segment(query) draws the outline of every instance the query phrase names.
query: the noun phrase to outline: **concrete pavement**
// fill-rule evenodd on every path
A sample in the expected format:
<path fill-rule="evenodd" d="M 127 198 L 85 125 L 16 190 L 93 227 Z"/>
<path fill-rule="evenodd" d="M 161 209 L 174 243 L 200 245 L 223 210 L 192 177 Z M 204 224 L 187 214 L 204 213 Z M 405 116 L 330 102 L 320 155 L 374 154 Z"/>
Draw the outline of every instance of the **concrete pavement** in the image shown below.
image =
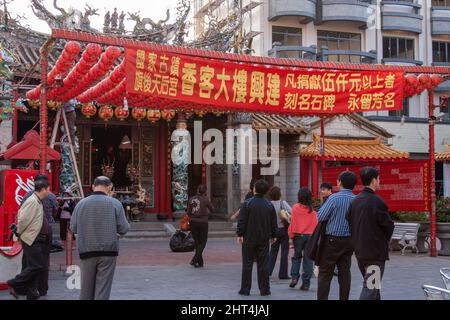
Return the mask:
<path fill-rule="evenodd" d="M 205 252 L 205 269 L 196 269 L 188 265 L 193 253 L 174 253 L 169 250 L 168 239 L 121 240 L 121 249 L 112 290 L 111 299 L 226 299 L 251 299 L 312 300 L 316 299 L 317 279 L 313 278 L 310 292 L 305 292 L 288 288 L 289 280 L 279 280 L 276 276 L 271 279 L 272 297 L 260 297 L 256 281 L 256 264 L 254 268 L 254 279 L 251 297 L 242 297 L 237 294 L 240 284 L 241 267 L 240 248 L 232 238 L 220 239 L 221 238 L 209 239 Z M 387 265 L 382 285 L 382 298 L 392 300 L 425 299 L 421 289 L 421 284 L 443 286 L 439 273 L 439 267 L 450 267 L 450 259 L 445 257 L 431 258 L 427 256 L 408 253 L 403 257 L 398 253 L 393 253 Z M 66 282 L 68 276 L 64 272 L 64 260 L 65 252 L 52 254 L 51 269 L 48 296 L 44 299 L 77 299 L 79 291 L 67 289 Z M 352 282 L 351 299 L 358 299 L 362 284 L 361 276 L 354 260 L 352 267 Z M 330 299 L 338 299 L 338 285 L 336 277 L 332 283 Z M 4 290 L 0 295 L 0 300 L 12 298 Z M 75 251 L 74 264 L 78 261 Z M 273 274 L 278 272 L 278 264 Z"/>

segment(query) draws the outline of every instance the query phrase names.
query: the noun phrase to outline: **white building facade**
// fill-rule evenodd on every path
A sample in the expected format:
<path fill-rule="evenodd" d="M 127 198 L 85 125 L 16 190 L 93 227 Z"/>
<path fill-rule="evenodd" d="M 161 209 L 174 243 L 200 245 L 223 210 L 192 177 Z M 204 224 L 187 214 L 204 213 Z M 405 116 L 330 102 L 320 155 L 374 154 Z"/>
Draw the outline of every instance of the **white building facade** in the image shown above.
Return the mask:
<path fill-rule="evenodd" d="M 365 63 L 417 65 L 450 66 L 450 0 L 252 0 L 193 0 L 194 35 L 199 36 L 207 25 L 207 15 L 212 13 L 218 21 L 225 19 L 240 7 L 243 20 L 243 34 L 252 34 L 252 55 L 314 60 Z M 428 98 L 426 90 L 422 95 L 405 99 L 403 110 L 365 112 L 363 116 L 395 136 L 389 141 L 395 149 L 409 152 L 412 159 L 419 159 L 428 157 Z M 450 80 L 441 84 L 435 91 L 434 99 L 436 105 L 442 105 L 442 108 L 436 108 L 435 113 L 438 119 L 435 131 L 436 152 L 441 152 L 450 141 L 450 123 L 449 110 L 450 100 L 444 98 L 450 94 Z M 449 170 L 449 164 L 437 163 L 437 179 L 442 181 Z M 450 195 L 450 190 L 445 190 L 444 183 L 439 183 L 441 189 L 437 193 Z"/>

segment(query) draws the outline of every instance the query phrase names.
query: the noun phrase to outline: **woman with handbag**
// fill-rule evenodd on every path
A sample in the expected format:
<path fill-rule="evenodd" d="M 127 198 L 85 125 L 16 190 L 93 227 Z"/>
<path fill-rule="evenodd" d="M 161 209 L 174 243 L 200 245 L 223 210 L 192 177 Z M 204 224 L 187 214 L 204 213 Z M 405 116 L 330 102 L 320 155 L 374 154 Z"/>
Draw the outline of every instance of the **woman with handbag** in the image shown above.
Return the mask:
<path fill-rule="evenodd" d="M 190 198 L 188 202 L 187 213 L 189 217 L 189 225 L 195 244 L 195 254 L 190 263 L 193 267 L 203 267 L 204 265 L 202 254 L 207 242 L 208 230 L 208 213 L 215 211 L 206 194 L 208 189 L 203 184 L 198 186 L 197 195 Z"/>
<path fill-rule="evenodd" d="M 292 258 L 291 274 L 292 280 L 289 286 L 293 289 L 297 284 L 300 277 L 300 268 L 303 259 L 303 266 L 302 283 L 300 290 L 306 291 L 309 290 L 310 282 L 313 272 L 313 261 L 305 254 L 305 250 L 312 235 L 318 223 L 317 213 L 313 210 L 312 203 L 312 192 L 307 188 L 301 188 L 298 193 L 298 203 L 294 205 L 292 209 L 291 222 L 288 230 L 289 238 L 292 239 L 294 246 L 294 255 Z"/>
<path fill-rule="evenodd" d="M 288 275 L 288 264 L 289 244 L 288 229 L 290 217 L 291 209 L 290 205 L 285 201 L 281 199 L 282 197 L 280 188 L 276 186 L 273 186 L 268 193 L 277 214 L 277 224 L 278 224 L 276 241 L 271 245 L 269 263 L 269 271 L 270 275 L 272 275 L 276 262 L 278 253 L 281 246 L 281 252 L 279 274 L 279 279 L 290 279 Z"/>

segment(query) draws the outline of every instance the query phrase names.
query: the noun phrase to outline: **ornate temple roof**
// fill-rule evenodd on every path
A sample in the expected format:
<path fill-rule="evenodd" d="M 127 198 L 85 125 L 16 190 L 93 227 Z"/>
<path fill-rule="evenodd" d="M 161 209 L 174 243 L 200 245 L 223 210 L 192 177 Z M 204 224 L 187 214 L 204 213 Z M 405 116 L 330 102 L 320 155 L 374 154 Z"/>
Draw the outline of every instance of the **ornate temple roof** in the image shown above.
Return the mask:
<path fill-rule="evenodd" d="M 272 115 L 258 114 L 256 113 L 252 115 L 253 122 L 252 123 L 253 128 L 257 130 L 264 129 L 279 129 L 280 133 L 289 134 L 297 134 L 306 133 L 307 131 L 295 117 Z"/>
<path fill-rule="evenodd" d="M 408 159 L 409 153 L 396 150 L 381 143 L 381 138 L 379 137 L 373 139 L 357 140 L 359 139 L 335 139 L 325 138 L 325 159 L 356 161 L 359 160 L 383 160 Z M 320 156 L 320 135 L 314 135 L 314 140 L 310 145 L 302 149 L 300 153 L 301 157 L 311 158 Z"/>
<path fill-rule="evenodd" d="M 436 159 L 437 161 L 450 162 L 450 145 L 446 145 L 446 146 L 445 150 L 441 152 L 436 154 Z"/>

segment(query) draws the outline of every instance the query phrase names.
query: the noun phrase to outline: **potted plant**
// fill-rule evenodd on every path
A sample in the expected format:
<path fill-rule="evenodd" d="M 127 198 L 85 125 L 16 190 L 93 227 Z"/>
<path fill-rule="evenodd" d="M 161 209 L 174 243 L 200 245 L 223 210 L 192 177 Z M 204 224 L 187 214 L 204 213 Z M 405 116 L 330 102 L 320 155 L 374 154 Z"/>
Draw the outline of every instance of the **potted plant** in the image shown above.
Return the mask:
<path fill-rule="evenodd" d="M 436 212 L 437 218 L 436 231 L 436 235 L 439 240 L 441 244 L 441 248 L 438 253 L 444 256 L 450 256 L 450 198 L 441 197 L 437 199 L 436 204 Z"/>
<path fill-rule="evenodd" d="M 425 246 L 426 240 L 429 236 L 430 232 L 429 212 L 395 212 L 391 215 L 392 219 L 400 222 L 404 222 L 419 223 L 420 225 L 419 229 L 418 234 L 417 246 L 419 250 L 419 253 L 427 253 L 429 249 Z M 397 245 L 393 246 L 393 250 L 400 250 L 401 248 Z"/>

